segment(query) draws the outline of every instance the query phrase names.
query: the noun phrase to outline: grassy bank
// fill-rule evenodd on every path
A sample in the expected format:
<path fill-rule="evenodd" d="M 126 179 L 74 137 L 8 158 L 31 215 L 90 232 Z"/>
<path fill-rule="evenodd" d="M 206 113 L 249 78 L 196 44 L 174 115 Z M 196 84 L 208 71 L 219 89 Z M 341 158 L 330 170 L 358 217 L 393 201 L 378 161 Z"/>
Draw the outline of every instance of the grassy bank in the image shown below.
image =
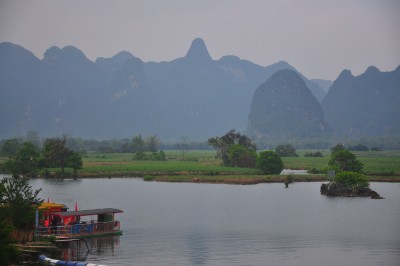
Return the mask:
<path fill-rule="evenodd" d="M 268 176 L 264 175 L 256 169 L 227 167 L 221 166 L 221 161 L 215 158 L 216 151 L 166 151 L 166 161 L 138 161 L 134 160 L 134 154 L 123 153 L 89 153 L 83 157 L 84 163 L 83 168 L 79 173 L 79 177 L 110 177 L 123 176 L 142 177 L 146 180 L 173 182 L 229 183 L 240 184 L 250 184 L 268 182 L 285 182 L 287 176 L 274 175 Z M 365 172 L 369 177 L 371 181 L 400 182 L 400 151 L 381 151 L 379 152 L 354 152 L 359 160 L 363 162 Z M 325 157 L 304 157 L 305 153 L 314 151 L 302 150 L 297 152 L 300 157 L 286 157 L 282 158 L 286 169 L 298 169 L 313 170 L 319 174 L 301 175 L 294 175 L 290 177 L 294 182 L 299 181 L 322 181 L 326 180 L 326 172 L 330 155 L 329 150 L 321 151 Z M 67 175 L 73 174 L 67 168 Z"/>

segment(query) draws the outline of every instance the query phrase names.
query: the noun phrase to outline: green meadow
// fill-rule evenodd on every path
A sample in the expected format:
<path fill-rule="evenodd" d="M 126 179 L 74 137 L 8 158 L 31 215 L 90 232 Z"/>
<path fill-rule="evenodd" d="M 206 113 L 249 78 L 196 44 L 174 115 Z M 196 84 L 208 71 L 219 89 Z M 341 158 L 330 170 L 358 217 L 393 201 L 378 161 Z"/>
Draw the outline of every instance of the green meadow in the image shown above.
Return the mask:
<path fill-rule="evenodd" d="M 175 151 L 165 151 L 166 157 L 166 161 L 140 161 L 134 160 L 134 154 L 124 153 L 89 153 L 83 156 L 84 165 L 78 174 L 83 177 L 112 176 L 128 176 L 145 177 L 146 180 L 153 180 L 179 182 L 207 182 L 240 183 L 278 182 L 283 181 L 284 177 L 278 176 L 265 176 L 257 169 L 227 167 L 222 166 L 220 160 L 215 158 L 216 152 L 212 150 L 203 151 L 205 150 L 197 151 L 193 150 L 187 151 L 173 150 Z M 371 180 L 378 181 L 400 181 L 400 151 L 380 151 L 370 152 L 354 152 L 359 160 L 364 163 L 364 170 Z M 324 180 L 330 157 L 330 150 L 320 150 L 325 157 L 303 157 L 306 152 L 316 152 L 312 150 L 297 150 L 298 157 L 282 157 L 286 169 L 303 169 L 311 171 L 317 174 L 302 176 L 296 176 L 294 181 L 301 181 Z"/>

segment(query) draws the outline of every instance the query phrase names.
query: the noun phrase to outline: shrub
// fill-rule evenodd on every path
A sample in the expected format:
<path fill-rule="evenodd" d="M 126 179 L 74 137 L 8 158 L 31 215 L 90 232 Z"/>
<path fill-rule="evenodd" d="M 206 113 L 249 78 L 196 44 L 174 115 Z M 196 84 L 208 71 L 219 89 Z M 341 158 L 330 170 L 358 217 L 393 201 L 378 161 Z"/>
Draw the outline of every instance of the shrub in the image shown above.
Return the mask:
<path fill-rule="evenodd" d="M 245 147 L 239 144 L 234 144 L 229 147 L 227 154 L 228 154 L 228 166 L 254 168 L 256 163 L 256 158 L 257 156 L 255 151 L 251 149 Z"/>
<path fill-rule="evenodd" d="M 353 189 L 358 189 L 370 187 L 369 186 L 368 178 L 364 175 L 360 173 L 354 172 L 342 172 L 337 174 L 334 180 L 337 183 Z"/>

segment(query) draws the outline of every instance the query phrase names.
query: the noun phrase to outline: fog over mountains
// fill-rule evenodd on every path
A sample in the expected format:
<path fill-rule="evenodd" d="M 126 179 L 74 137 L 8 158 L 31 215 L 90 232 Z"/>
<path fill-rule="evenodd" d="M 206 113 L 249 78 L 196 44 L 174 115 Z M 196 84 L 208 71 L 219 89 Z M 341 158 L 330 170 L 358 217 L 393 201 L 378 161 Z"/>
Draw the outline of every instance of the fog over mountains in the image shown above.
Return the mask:
<path fill-rule="evenodd" d="M 252 105 L 252 100 L 257 88 L 271 77 L 275 72 L 285 69 L 296 71 L 294 67 L 283 61 L 264 67 L 234 56 L 225 56 L 217 60 L 211 59 L 203 39 L 195 39 L 185 56 L 168 62 L 143 62 L 128 52 L 121 52 L 110 58 L 97 58 L 93 63 L 77 48 L 72 46 L 48 48 L 42 59 L 35 57 L 31 52 L 20 46 L 10 43 L 0 43 L 0 139 L 24 135 L 27 131 L 34 130 L 44 137 L 67 135 L 75 137 L 100 139 L 123 138 L 135 135 L 156 135 L 164 140 L 176 140 L 184 136 L 194 140 L 204 140 L 212 136 L 221 135 L 233 128 L 245 133 L 249 125 L 249 116 Z M 303 82 L 298 97 L 293 97 L 293 91 L 285 97 L 283 92 L 279 99 L 268 98 L 265 101 L 288 105 L 297 101 L 305 95 L 310 103 L 308 112 L 322 118 L 321 122 L 328 131 L 342 133 L 352 128 L 352 119 L 347 117 L 344 125 L 335 115 L 336 104 L 343 104 L 338 106 L 343 117 L 347 102 L 343 103 L 342 97 L 349 97 L 348 102 L 359 100 L 365 104 L 364 96 L 369 97 L 368 108 L 361 104 L 349 111 L 348 116 L 364 112 L 367 118 L 372 110 L 374 119 L 369 122 L 373 124 L 378 120 L 383 123 L 378 126 L 360 127 L 357 123 L 357 132 L 361 134 L 400 134 L 398 119 L 399 107 L 393 103 L 399 96 L 399 68 L 391 74 L 380 73 L 378 69 L 364 73 L 368 78 L 364 81 L 351 82 L 357 78 L 343 72 L 324 98 L 330 83 L 322 80 L 311 81 L 297 72 Z M 268 109 L 268 113 L 251 114 L 251 120 L 262 119 L 274 112 Z M 285 129 L 292 134 L 301 134 L 292 126 Z M 300 81 L 296 79 L 296 84 L 287 83 L 286 86 L 296 88 Z M 267 124 L 265 128 L 275 127 L 276 124 Z M 268 134 L 259 129 L 257 135 Z M 360 86 L 371 92 L 366 94 Z M 382 114 L 387 120 L 379 119 Z M 325 121 L 323 111 L 327 113 Z M 386 130 L 379 130 L 382 125 Z M 378 106 L 384 106 L 384 111 Z M 254 132 L 249 127 L 249 133 Z M 323 112 L 320 105 L 322 101 Z"/>

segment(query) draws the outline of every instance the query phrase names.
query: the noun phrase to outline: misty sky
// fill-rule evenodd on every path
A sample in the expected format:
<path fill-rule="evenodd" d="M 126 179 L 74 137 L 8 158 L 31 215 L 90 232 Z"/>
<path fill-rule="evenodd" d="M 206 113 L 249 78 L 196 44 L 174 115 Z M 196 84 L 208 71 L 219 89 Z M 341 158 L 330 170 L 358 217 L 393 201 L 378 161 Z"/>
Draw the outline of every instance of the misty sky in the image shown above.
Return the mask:
<path fill-rule="evenodd" d="M 94 60 L 98 57 L 110 57 L 123 50 L 128 51 L 145 61 L 168 61 L 185 55 L 193 39 L 197 37 L 203 38 L 212 57 L 218 59 L 225 55 L 235 55 L 263 66 L 269 65 L 281 60 L 285 60 L 309 78 L 321 78 L 334 80 L 343 69 L 350 69 L 355 76 L 365 71 L 368 66 L 374 65 L 383 71 L 394 70 L 400 63 L 400 0 L 394 0 L 271 0 L 157 0 L 106 1 L 102 0 L 66 1 L 44 0 L 40 1 L 0 0 L 0 42 L 7 41 L 22 45 L 41 59 L 46 49 L 53 45 L 61 47 L 73 45 L 82 50 L 89 59 Z"/>

